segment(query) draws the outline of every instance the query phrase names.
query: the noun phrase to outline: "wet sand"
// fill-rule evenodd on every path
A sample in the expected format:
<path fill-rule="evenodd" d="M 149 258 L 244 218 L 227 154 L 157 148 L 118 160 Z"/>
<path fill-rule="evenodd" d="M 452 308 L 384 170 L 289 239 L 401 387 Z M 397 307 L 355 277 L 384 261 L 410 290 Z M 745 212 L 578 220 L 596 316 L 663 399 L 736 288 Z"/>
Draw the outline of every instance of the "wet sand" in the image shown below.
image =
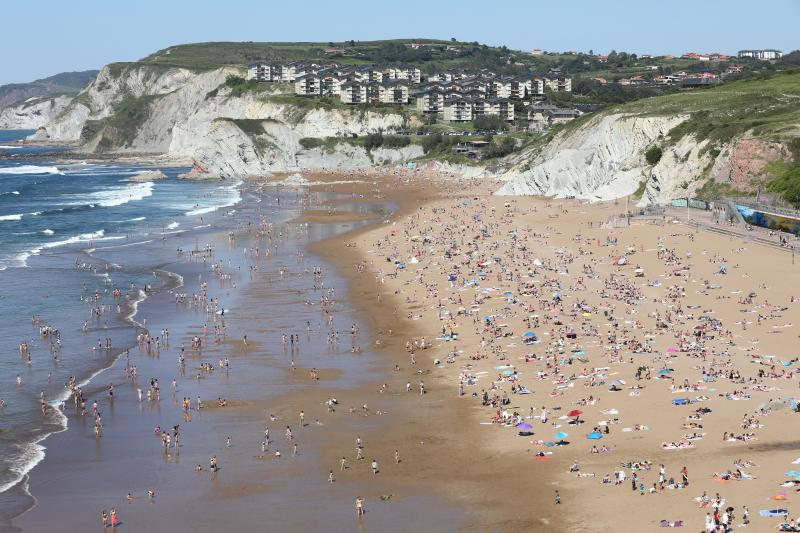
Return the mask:
<path fill-rule="evenodd" d="M 212 237 L 216 261 L 221 260 L 232 273 L 236 288 L 212 279 L 207 265 L 174 263 L 161 266 L 182 275 L 187 284 L 178 291 L 197 292 L 200 274 L 210 285 L 210 296 L 220 297 L 226 312 L 227 340 L 188 357 L 185 375 L 178 375 L 177 346 L 200 334 L 200 325 L 212 318 L 196 310 L 177 308 L 170 293 L 157 294 L 140 305 L 137 321 L 145 318 L 153 330 L 169 325 L 172 344 L 156 356 L 132 349 L 130 360 L 138 366 L 139 386 L 145 389 L 151 375 L 161 379 L 162 401 L 138 404 L 134 385 L 128 382 L 121 361 L 86 390 L 90 399 L 99 398 L 104 425 L 103 436 L 98 442 L 91 433 L 91 418 L 70 416 L 70 429 L 47 440 L 47 457 L 34 471 L 29 485 L 38 505 L 12 523 L 27 532 L 65 528 L 88 530 L 99 526 L 99 510 L 116 507 L 124 526 L 130 530 L 219 531 L 233 524 L 244 529 L 316 530 L 357 528 L 353 503 L 357 495 L 366 497 L 369 523 L 385 531 L 405 531 L 404 517 L 411 512 L 436 529 L 460 528 L 462 513 L 428 491 L 407 488 L 392 472 L 388 459 L 382 461 L 382 475 L 371 479 L 359 472 L 370 467 L 353 460 L 351 468 L 340 474 L 337 462 L 329 466 L 322 460 L 334 441 L 352 441 L 360 431 L 388 423 L 388 416 L 349 413 L 348 406 L 359 407 L 372 379 L 379 382 L 383 367 L 369 348 L 368 327 L 361 325 L 364 348 L 358 355 L 349 351 L 350 309 L 354 304 L 347 296 L 343 281 L 323 261 L 297 256 L 307 241 L 347 229 L 329 225 L 290 224 L 274 228 L 285 235 L 268 260 L 259 260 L 259 272 L 248 280 L 248 267 L 254 260 L 242 257 L 241 248 L 254 246 L 255 239 L 239 233 L 233 245 L 223 232 Z M 320 297 L 310 288 L 314 279 L 306 270 L 317 263 L 325 268 L 325 282 L 337 288 L 335 326 L 342 331 L 339 347 L 328 347 L 319 309 L 304 302 Z M 153 429 L 156 425 L 166 428 L 181 423 L 181 447 L 165 454 Z M 230 357 L 231 369 L 192 379 L 201 361 L 215 363 L 221 357 Z M 194 400 L 200 394 L 208 407 L 193 413 L 191 421 L 182 420 L 179 402 L 185 396 Z M 300 336 L 300 347 L 293 355 L 282 347 L 280 334 L 293 332 Z M 283 434 L 286 425 L 292 425 L 300 449 L 296 458 Z M 327 414 L 322 401 L 335 395 L 341 403 L 335 414 Z M 271 442 L 267 454 L 260 450 L 265 425 L 271 426 Z M 213 477 L 207 470 L 210 455 L 217 454 L 221 468 Z M 101 388 L 111 381 L 116 385 L 114 401 L 110 402 Z M 306 414 L 306 428 L 298 428 L 297 415 L 302 408 Z M 218 396 L 229 399 L 227 407 L 211 407 Z M 319 381 L 309 380 L 308 368 L 319 368 Z M 328 483 L 328 469 L 336 469 L 336 483 Z M 173 396 L 169 382 L 178 379 L 178 389 Z M 150 488 L 157 493 L 152 503 L 145 495 Z M 134 502 L 128 505 L 124 496 L 131 491 Z M 233 444 L 228 449 L 224 443 L 228 434 Z M 198 464 L 206 468 L 204 472 L 193 471 Z M 311 332 L 306 331 L 305 320 L 311 321 Z M 247 346 L 240 340 L 247 333 Z"/>

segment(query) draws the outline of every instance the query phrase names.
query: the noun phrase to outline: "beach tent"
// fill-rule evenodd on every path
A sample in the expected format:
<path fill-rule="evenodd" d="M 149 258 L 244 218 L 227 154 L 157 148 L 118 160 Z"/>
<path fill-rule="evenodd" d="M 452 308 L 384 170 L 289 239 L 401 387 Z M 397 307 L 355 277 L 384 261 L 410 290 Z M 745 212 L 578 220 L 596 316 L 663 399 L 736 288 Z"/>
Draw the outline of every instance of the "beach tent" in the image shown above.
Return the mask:
<path fill-rule="evenodd" d="M 593 440 L 597 440 L 602 439 L 603 435 L 599 432 L 592 432 L 586 435 L 587 439 Z"/>

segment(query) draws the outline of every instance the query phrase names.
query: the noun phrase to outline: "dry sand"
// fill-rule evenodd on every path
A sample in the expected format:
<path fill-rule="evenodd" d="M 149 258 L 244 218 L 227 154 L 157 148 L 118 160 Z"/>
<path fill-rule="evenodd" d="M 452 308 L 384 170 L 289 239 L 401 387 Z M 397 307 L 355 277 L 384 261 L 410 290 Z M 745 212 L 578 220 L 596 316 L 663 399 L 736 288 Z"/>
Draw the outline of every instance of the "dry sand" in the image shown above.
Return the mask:
<path fill-rule="evenodd" d="M 529 531 L 544 523 L 570 530 L 640 531 L 659 527 L 660 520 L 679 521 L 695 531 L 703 528 L 707 508 L 695 500 L 705 493 L 713 501 L 717 492 L 735 511 L 735 525 L 741 524 L 743 505 L 749 507 L 752 530 L 774 528 L 780 520 L 758 516 L 759 509 L 790 508 L 795 489 L 781 486 L 800 453 L 800 443 L 791 429 L 799 416 L 783 402 L 796 397 L 797 304 L 791 301 L 795 268 L 786 252 L 670 223 L 609 230 L 601 224 L 620 209 L 612 205 L 488 196 L 489 186 L 471 190 L 456 184 L 444 187 L 446 199 L 434 199 L 413 210 L 407 206 L 392 222 L 320 247 L 353 272 L 355 292 L 360 294 L 377 331 L 393 330 L 385 350 L 403 368 L 388 388 L 402 397 L 393 408 L 402 422 L 382 431 L 378 447 L 401 446 L 413 460 L 413 471 L 395 474 L 437 489 L 472 510 L 476 530 Z M 470 394 L 484 390 L 511 401 L 501 409 L 533 425 L 534 436 L 521 437 L 515 428 L 491 422 L 498 409 L 484 406 Z M 631 461 L 651 461 L 652 469 L 637 471 L 646 494 L 631 490 L 629 467 L 624 485 L 602 484 L 601 479 Z M 416 353 L 417 367 L 431 374 L 409 377 L 405 339 L 424 337 L 433 347 Z M 647 492 L 658 480 L 660 463 L 678 484 L 685 465 L 690 486 Z M 713 473 L 735 472 L 737 458 L 759 465 L 739 470 L 756 479 L 723 481 Z M 512 365 L 518 383 L 528 388 L 532 394 L 512 394 L 512 380 L 499 374 L 498 365 Z M 701 346 L 691 347 L 701 315 L 721 321 L 706 330 Z M 679 442 L 692 432 L 703 436 L 686 449 L 662 449 L 663 442 Z M 595 442 L 585 436 L 611 419 L 610 433 Z M 559 430 L 569 434 L 567 446 L 544 447 Z M 584 424 L 572 426 L 565 414 L 575 408 L 583 411 Z M 458 398 L 459 378 L 468 375 L 478 379 Z M 533 329 L 541 342 L 525 347 L 520 334 Z M 738 436 L 752 432 L 757 439 L 722 441 L 724 431 Z M 686 417 L 701 406 L 712 410 L 696 422 Z M 440 340 L 442 327 L 459 333 L 458 341 Z M 481 320 L 484 315 L 494 315 L 498 335 Z M 421 378 L 430 392 L 422 398 L 415 392 Z M 537 421 L 542 405 L 550 411 L 547 424 Z M 714 381 L 703 382 L 702 368 L 718 374 Z M 635 379 L 638 367 L 649 368 L 650 378 Z M 754 417 L 753 428 L 741 428 L 744 416 Z M 612 451 L 590 454 L 593 443 Z M 561 491 L 563 505 L 554 505 L 554 490 Z M 690 405 L 672 405 L 676 397 L 692 400 Z M 551 302 L 554 291 L 562 293 L 561 306 Z M 622 380 L 619 392 L 608 390 L 613 380 Z M 411 379 L 413 394 L 403 393 L 405 380 Z M 533 315 L 540 316 L 538 327 L 524 322 Z M 568 472 L 571 463 L 579 462 L 580 474 Z M 334 253 L 336 248 L 358 256 L 351 258 Z M 464 285 L 483 271 L 486 279 Z M 458 274 L 456 284 L 449 283 L 448 274 Z M 405 262 L 405 269 L 395 269 L 395 260 Z M 537 461 L 538 451 L 553 453 Z M 716 274 L 724 263 L 728 274 Z M 624 266 L 612 260 L 624 256 Z M 658 370 L 671 369 L 660 379 Z M 683 427 L 693 422 L 703 428 Z M 645 276 L 635 277 L 636 266 Z"/>

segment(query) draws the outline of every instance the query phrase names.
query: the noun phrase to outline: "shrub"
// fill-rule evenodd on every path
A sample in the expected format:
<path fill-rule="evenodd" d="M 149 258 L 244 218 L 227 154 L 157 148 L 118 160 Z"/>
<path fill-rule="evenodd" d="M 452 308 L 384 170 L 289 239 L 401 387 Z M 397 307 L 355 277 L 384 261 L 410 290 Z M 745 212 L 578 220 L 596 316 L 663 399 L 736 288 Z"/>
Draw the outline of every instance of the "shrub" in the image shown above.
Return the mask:
<path fill-rule="evenodd" d="M 392 136 L 386 136 L 383 138 L 383 142 L 382 146 L 388 148 L 401 148 L 409 145 L 411 142 L 408 136 L 400 136 L 394 135 Z"/>
<path fill-rule="evenodd" d="M 663 154 L 662 149 L 658 146 L 652 146 L 646 151 L 645 156 L 646 161 L 649 165 L 653 165 L 657 164 L 660 160 Z"/>
<path fill-rule="evenodd" d="M 494 130 L 501 131 L 507 129 L 508 125 L 501 117 L 494 115 L 484 115 L 473 120 L 473 125 L 476 130 Z"/>
<path fill-rule="evenodd" d="M 320 147 L 324 145 L 324 141 L 322 139 L 310 137 L 304 137 L 299 140 L 300 145 L 305 149 L 308 150 L 315 148 Z"/>
<path fill-rule="evenodd" d="M 368 152 L 375 148 L 378 148 L 382 146 L 384 142 L 384 136 L 380 133 L 371 133 L 366 136 L 364 140 L 364 147 Z"/>
<path fill-rule="evenodd" d="M 516 146 L 515 140 L 511 137 L 505 136 L 498 142 L 492 142 L 486 149 L 484 155 L 485 158 L 499 158 L 508 155 L 513 152 Z"/>
<path fill-rule="evenodd" d="M 435 134 L 423 138 L 421 143 L 424 153 L 427 154 L 432 151 L 436 150 L 443 140 L 443 136 L 440 134 Z"/>

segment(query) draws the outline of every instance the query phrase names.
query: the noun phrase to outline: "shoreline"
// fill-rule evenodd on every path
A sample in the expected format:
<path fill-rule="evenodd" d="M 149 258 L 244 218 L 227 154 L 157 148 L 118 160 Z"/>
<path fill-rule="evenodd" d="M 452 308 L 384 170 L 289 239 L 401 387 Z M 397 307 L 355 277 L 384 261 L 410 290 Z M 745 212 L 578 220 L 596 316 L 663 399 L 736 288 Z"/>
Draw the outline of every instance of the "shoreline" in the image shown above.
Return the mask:
<path fill-rule="evenodd" d="M 407 380 L 414 383 L 423 376 L 427 388 L 423 404 L 410 406 L 394 403 L 391 408 L 397 413 L 386 427 L 373 433 L 372 438 L 381 441 L 379 455 L 391 455 L 392 445 L 402 448 L 403 461 L 413 462 L 413 470 L 397 473 L 403 482 L 414 488 L 433 488 L 436 493 L 454 504 L 470 519 L 466 530 L 528 531 L 537 524 L 551 531 L 560 530 L 545 506 L 534 501 L 538 486 L 528 493 L 524 487 L 531 483 L 522 475 L 501 487 L 492 485 L 495 494 L 487 493 L 481 480 L 491 479 L 497 471 L 509 475 L 517 459 L 498 453 L 486 438 L 468 427 L 464 420 L 477 420 L 473 409 L 453 399 L 454 387 L 450 377 L 441 373 L 427 361 L 428 350 L 417 353 L 417 366 L 409 367 L 404 344 L 408 339 L 436 338 L 438 324 L 424 324 L 408 319 L 400 310 L 409 307 L 375 278 L 373 260 L 366 252 L 366 241 L 386 231 L 387 224 L 379 222 L 335 238 L 315 243 L 311 249 L 326 258 L 347 276 L 352 292 L 357 296 L 361 313 L 379 336 L 382 345 L 377 350 L 383 356 L 389 390 L 401 391 Z M 421 187 L 415 182 L 410 191 L 389 187 L 385 194 L 400 206 L 386 222 L 392 227 L 423 207 L 443 201 L 448 192 L 441 182 L 433 181 Z M 533 483 L 546 486 L 550 472 L 542 472 L 542 477 Z M 442 430 L 456 421 L 458 428 L 454 435 Z M 353 267 L 360 263 L 372 263 L 361 274 Z M 459 466 L 470 464 L 469 472 L 460 471 Z M 402 371 L 392 372 L 392 364 L 399 364 Z M 381 393 L 372 393 L 373 401 L 380 401 Z M 331 452 L 329 461 L 334 462 L 337 454 Z M 463 197 L 472 198 L 472 191 L 468 190 Z M 465 446 L 463 441 L 475 444 Z"/>

